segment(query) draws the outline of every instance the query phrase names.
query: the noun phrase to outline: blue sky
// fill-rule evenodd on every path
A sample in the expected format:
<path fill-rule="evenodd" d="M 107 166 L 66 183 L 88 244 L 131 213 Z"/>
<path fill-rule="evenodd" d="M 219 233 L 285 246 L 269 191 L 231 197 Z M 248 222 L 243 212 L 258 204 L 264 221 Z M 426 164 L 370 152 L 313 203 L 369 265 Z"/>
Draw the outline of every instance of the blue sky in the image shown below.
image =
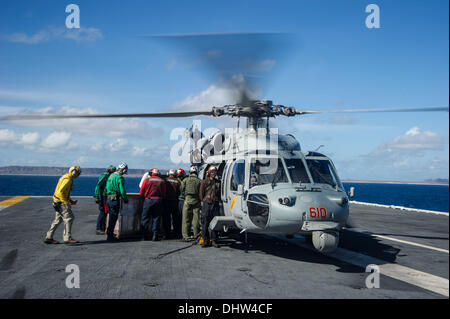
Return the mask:
<path fill-rule="evenodd" d="M 269 82 L 260 89 L 260 97 L 270 99 L 279 104 L 314 110 L 352 108 L 448 106 L 449 96 L 448 1 L 225 1 L 20 1 L 0 1 L 0 114 L 23 112 L 87 113 L 151 112 L 208 108 L 221 103 L 231 103 L 233 92 L 222 87 L 219 80 L 188 61 L 179 50 L 161 44 L 142 35 L 223 32 L 286 32 L 292 35 L 292 44 L 279 59 L 274 59 Z M 424 113 L 387 113 L 332 115 L 312 115 L 273 121 L 272 125 L 284 133 L 293 133 L 307 151 L 322 145 L 321 151 L 331 157 L 343 179 L 361 179 L 414 181 L 432 178 L 448 178 L 448 130 L 449 114 L 445 112 Z M 193 119 L 117 120 L 61 121 L 0 123 L 0 166 L 15 165 L 69 166 L 75 163 L 87 167 L 103 167 L 125 161 L 133 168 L 168 168 L 188 165 L 169 163 L 170 148 L 177 142 L 169 140 L 172 128 L 189 126 Z M 65 28 L 66 6 L 71 3 L 79 5 L 81 28 L 78 33 Z M 376 3 L 380 9 L 380 29 L 366 29 L 366 5 Z M 203 128 L 233 126 L 236 121 L 228 119 L 208 119 L 201 117 Z"/>

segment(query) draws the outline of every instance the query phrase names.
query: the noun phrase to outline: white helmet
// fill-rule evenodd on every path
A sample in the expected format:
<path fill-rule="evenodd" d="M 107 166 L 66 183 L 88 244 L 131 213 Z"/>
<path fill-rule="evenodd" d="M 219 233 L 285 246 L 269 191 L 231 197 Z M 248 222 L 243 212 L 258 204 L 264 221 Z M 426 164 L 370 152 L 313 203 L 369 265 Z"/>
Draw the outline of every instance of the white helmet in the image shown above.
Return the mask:
<path fill-rule="evenodd" d="M 198 168 L 196 166 L 192 166 L 189 170 L 189 173 L 193 173 L 197 174 L 198 172 Z"/>
<path fill-rule="evenodd" d="M 127 171 L 128 169 L 128 165 L 124 162 L 123 162 L 117 167 L 117 171 L 122 170 L 123 170 Z"/>

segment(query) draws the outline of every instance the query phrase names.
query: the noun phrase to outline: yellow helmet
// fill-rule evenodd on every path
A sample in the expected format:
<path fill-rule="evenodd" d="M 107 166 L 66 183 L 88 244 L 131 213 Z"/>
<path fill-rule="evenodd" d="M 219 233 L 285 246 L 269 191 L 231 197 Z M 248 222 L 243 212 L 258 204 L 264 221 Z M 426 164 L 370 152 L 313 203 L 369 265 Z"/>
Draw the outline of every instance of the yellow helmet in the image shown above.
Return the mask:
<path fill-rule="evenodd" d="M 78 166 L 73 166 L 69 169 L 69 173 L 71 174 L 75 171 L 76 176 L 79 176 L 81 173 L 81 168 Z"/>

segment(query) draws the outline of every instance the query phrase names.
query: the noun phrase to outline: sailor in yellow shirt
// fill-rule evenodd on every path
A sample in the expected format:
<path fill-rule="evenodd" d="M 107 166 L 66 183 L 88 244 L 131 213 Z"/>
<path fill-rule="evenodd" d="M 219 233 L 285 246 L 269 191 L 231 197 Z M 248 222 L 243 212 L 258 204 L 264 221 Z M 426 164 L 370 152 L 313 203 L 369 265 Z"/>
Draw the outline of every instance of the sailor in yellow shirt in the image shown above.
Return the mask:
<path fill-rule="evenodd" d="M 69 173 L 62 176 L 59 180 L 54 193 L 53 200 L 53 206 L 56 212 L 55 218 L 46 236 L 45 243 L 50 244 L 58 244 L 59 242 L 53 239 L 54 233 L 59 224 L 63 221 L 65 226 L 63 234 L 64 243 L 69 244 L 75 244 L 79 242 L 71 238 L 71 230 L 74 217 L 71 208 L 72 205 L 76 205 L 77 200 L 73 201 L 70 197 L 71 191 L 73 187 L 73 179 L 76 179 L 81 174 L 81 170 L 79 166 L 73 166 L 69 169 Z"/>

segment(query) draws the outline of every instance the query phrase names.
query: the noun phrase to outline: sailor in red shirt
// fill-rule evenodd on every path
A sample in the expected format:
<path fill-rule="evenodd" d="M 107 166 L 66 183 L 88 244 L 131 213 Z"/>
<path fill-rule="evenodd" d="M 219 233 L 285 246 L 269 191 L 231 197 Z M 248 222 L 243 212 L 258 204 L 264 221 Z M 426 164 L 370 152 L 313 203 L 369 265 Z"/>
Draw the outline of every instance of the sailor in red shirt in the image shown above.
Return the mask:
<path fill-rule="evenodd" d="M 181 184 L 177 177 L 177 171 L 174 169 L 170 169 L 168 173 L 168 177 L 166 180 L 166 195 L 164 203 L 164 212 L 162 216 L 163 222 L 164 232 L 167 239 L 182 238 L 181 233 L 181 214 L 178 208 L 178 204 L 180 193 L 180 188 Z"/>
<path fill-rule="evenodd" d="M 149 239 L 149 228 L 150 218 L 152 218 L 152 240 L 155 241 L 159 240 L 158 233 L 159 235 L 159 221 L 163 211 L 163 201 L 166 195 L 166 185 L 164 180 L 160 176 L 159 170 L 154 167 L 151 171 L 151 176 L 145 179 L 140 189 L 141 196 L 144 200 L 143 211 L 141 221 L 141 231 L 143 239 Z"/>

